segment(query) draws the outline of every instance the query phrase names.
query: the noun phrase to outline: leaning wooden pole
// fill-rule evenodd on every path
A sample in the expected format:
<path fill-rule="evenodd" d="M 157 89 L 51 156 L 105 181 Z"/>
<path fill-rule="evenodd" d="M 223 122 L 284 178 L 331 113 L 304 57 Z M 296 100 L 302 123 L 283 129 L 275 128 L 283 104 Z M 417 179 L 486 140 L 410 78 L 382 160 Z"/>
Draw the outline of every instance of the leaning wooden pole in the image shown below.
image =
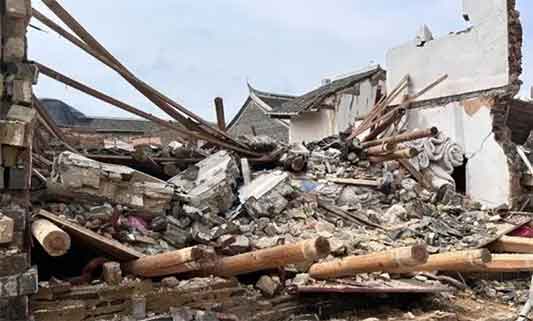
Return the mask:
<path fill-rule="evenodd" d="M 66 254 L 70 248 L 71 244 L 71 240 L 69 235 L 55 224 L 45 219 L 38 219 L 32 223 L 31 229 L 32 233 L 36 240 L 40 243 L 43 248 L 49 255 L 53 257 L 57 257 L 62 256 Z"/>
<path fill-rule="evenodd" d="M 175 124 L 164 120 L 143 111 L 89 87 L 52 69 L 42 64 L 36 63 L 41 73 L 68 86 L 76 89 L 82 92 L 92 96 L 109 104 L 129 112 L 143 118 L 151 121 L 163 127 L 170 129 L 179 134 L 181 137 L 188 138 L 192 137 L 200 140 L 204 140 L 214 144 L 249 156 L 258 157 L 263 155 L 233 145 L 210 136 L 206 136 L 200 133 L 190 131 Z"/>
<path fill-rule="evenodd" d="M 210 271 L 205 271 L 211 274 L 228 277 L 265 270 L 274 269 L 286 266 L 290 264 L 307 263 L 312 263 L 319 259 L 327 256 L 330 252 L 330 247 L 329 242 L 326 238 L 320 237 L 316 239 L 302 241 L 297 243 L 277 246 L 272 248 L 260 250 L 220 259 L 215 268 Z"/>
<path fill-rule="evenodd" d="M 34 94 L 33 97 L 33 105 L 39 115 L 45 124 L 47 129 L 51 132 L 51 134 L 61 141 L 66 148 L 70 151 L 75 153 L 79 152 L 76 149 L 69 145 L 63 133 L 41 102 Z"/>
<path fill-rule="evenodd" d="M 369 155 L 368 160 L 373 163 L 377 163 L 387 161 L 403 159 L 410 159 L 416 157 L 420 152 L 415 148 L 404 148 L 406 149 L 402 149 L 394 151 L 388 154 L 382 155 Z"/>
<path fill-rule="evenodd" d="M 427 261 L 428 255 L 426 245 L 419 244 L 414 246 L 399 248 L 382 252 L 359 256 L 352 256 L 329 262 L 314 264 L 309 271 L 310 276 L 316 279 L 328 279 L 352 276 L 358 273 L 364 273 L 379 272 L 394 269 L 412 267 L 423 264 Z"/>
<path fill-rule="evenodd" d="M 110 61 L 109 58 L 102 53 L 91 47 L 77 37 L 73 35 L 51 20 L 37 10 L 35 8 L 32 16 L 51 29 L 55 31 L 73 44 L 120 74 L 136 88 L 154 103 L 172 117 L 185 126 L 191 128 L 191 122 L 185 118 L 171 110 L 168 109 L 165 102 L 152 96 L 145 87 L 141 88 L 137 86 L 147 86 L 147 85 L 127 71 L 124 66 L 115 64 L 118 63 Z M 198 129 L 198 126 L 193 126 L 195 130 Z"/>
<path fill-rule="evenodd" d="M 389 113 L 384 116 L 382 122 L 376 122 L 377 126 L 373 129 L 371 131 L 362 141 L 368 141 L 376 139 L 376 138 L 404 116 L 406 112 L 406 108 L 396 108 Z"/>
<path fill-rule="evenodd" d="M 219 130 L 197 115 L 193 113 L 183 106 L 166 96 L 138 78 L 132 73 L 102 45 L 66 10 L 55 0 L 42 0 L 51 11 L 91 48 L 95 50 L 102 55 L 117 68 L 112 68 L 118 72 L 121 76 L 150 100 L 173 118 L 189 128 L 193 129 L 192 124 L 184 117 L 179 113 L 182 113 L 200 123 L 200 128 L 208 133 L 217 135 L 234 144 L 244 147 L 227 134 Z"/>
<path fill-rule="evenodd" d="M 409 141 L 430 137 L 434 137 L 438 135 L 439 131 L 437 127 L 433 127 L 428 129 L 418 130 L 394 136 L 384 138 L 376 140 L 369 141 L 362 143 L 362 148 L 370 148 L 375 146 L 379 146 L 385 144 L 396 144 Z"/>
<path fill-rule="evenodd" d="M 159 277 L 202 270 L 207 268 L 207 265 L 214 263 L 215 259 L 214 251 L 208 248 L 197 246 L 150 256 L 145 256 L 137 260 L 121 265 L 124 271 L 140 277 Z"/>
<path fill-rule="evenodd" d="M 425 272 L 431 271 L 454 272 L 463 272 L 463 271 L 478 267 L 483 268 L 487 263 L 491 262 L 492 257 L 489 251 L 485 249 L 480 249 L 478 250 L 471 250 L 443 253 L 430 255 L 427 262 L 421 265 L 387 270 L 387 272 L 396 273 Z"/>

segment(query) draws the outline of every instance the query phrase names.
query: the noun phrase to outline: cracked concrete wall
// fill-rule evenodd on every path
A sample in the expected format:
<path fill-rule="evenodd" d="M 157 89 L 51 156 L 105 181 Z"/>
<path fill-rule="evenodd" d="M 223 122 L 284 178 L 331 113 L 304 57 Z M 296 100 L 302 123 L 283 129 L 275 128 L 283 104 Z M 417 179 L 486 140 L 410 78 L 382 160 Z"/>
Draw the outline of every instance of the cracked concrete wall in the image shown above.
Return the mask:
<path fill-rule="evenodd" d="M 477 98 L 458 102 L 453 102 L 437 107 L 411 110 L 408 114 L 408 125 L 410 129 L 425 128 L 437 125 L 439 129 L 463 147 L 468 162 L 466 168 L 466 194 L 475 200 L 489 207 L 494 207 L 504 204 L 511 204 L 511 175 L 508 165 L 507 156 L 493 133 L 491 109 L 495 102 L 490 98 Z"/>
<path fill-rule="evenodd" d="M 417 92 L 443 75 L 448 74 L 447 80 L 418 99 L 420 101 L 483 91 L 510 85 L 509 38 L 509 19 L 508 0 L 463 0 L 463 13 L 469 17 L 472 27 L 464 31 L 453 33 L 443 37 L 426 42 L 423 46 L 418 47 L 415 38 L 404 45 L 391 49 L 387 53 L 387 87 L 389 91 L 398 84 L 405 75 L 409 74 L 412 82 L 411 93 Z"/>

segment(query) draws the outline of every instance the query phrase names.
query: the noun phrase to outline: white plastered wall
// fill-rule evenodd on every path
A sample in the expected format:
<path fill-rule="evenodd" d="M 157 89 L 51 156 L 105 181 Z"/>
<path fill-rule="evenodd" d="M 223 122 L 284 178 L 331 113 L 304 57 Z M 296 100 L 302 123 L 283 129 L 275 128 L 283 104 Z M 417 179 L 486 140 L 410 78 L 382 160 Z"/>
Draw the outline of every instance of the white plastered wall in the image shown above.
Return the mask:
<path fill-rule="evenodd" d="M 509 42 L 507 0 L 463 0 L 463 11 L 470 19 L 472 29 L 438 38 L 425 43 L 422 47 L 418 47 L 415 39 L 401 46 L 391 49 L 387 53 L 387 85 L 388 91 L 395 87 L 405 75 L 409 75 L 412 82 L 411 93 L 417 92 L 447 73 L 448 79 L 418 99 L 420 101 L 475 92 L 507 86 L 509 82 L 508 43 Z"/>
<path fill-rule="evenodd" d="M 359 95 L 345 94 L 338 94 L 339 99 L 336 108 L 337 112 L 336 119 L 336 123 L 337 133 L 345 130 L 354 124 L 356 118 L 364 117 L 373 107 L 375 102 L 377 91 L 377 87 L 372 85 L 372 81 L 366 80 L 359 84 Z"/>
<path fill-rule="evenodd" d="M 291 119 L 289 134 L 289 140 L 291 144 L 293 143 L 310 142 L 320 140 L 326 137 L 337 134 L 336 130 L 335 113 L 333 110 L 328 110 L 324 109 L 316 112 L 308 112 L 300 114 L 298 117 Z"/>
<path fill-rule="evenodd" d="M 506 156 L 502 148 L 496 141 L 492 129 L 492 117 L 490 113 L 490 103 L 484 103 L 480 100 L 476 99 L 466 102 L 455 102 L 439 107 L 412 110 L 408 113 L 409 129 L 436 127 L 463 147 L 468 161 L 466 171 L 466 192 L 472 199 L 476 200 L 489 207 L 494 207 L 504 204 L 510 204 L 510 174 Z"/>

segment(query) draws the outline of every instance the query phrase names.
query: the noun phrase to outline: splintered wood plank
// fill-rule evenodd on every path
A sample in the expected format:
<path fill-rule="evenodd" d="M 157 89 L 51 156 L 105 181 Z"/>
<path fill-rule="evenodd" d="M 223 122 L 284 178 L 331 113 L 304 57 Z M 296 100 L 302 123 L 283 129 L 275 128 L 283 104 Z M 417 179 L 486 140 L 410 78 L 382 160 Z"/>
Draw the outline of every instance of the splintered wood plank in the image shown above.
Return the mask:
<path fill-rule="evenodd" d="M 303 286 L 295 286 L 289 290 L 294 293 L 304 294 L 337 293 L 345 294 L 350 293 L 390 293 L 431 293 L 452 292 L 453 289 L 444 285 L 432 285 L 414 280 L 389 280 L 366 282 L 353 282 L 349 280 L 340 280 L 324 283 L 318 283 L 313 285 Z"/>
<path fill-rule="evenodd" d="M 90 246 L 106 254 L 119 261 L 132 261 L 144 256 L 142 253 L 137 251 L 114 240 L 102 236 L 92 231 L 61 218 L 56 215 L 41 209 L 38 215 L 47 219 L 56 224 L 70 234 L 71 237 L 86 245 Z"/>
<path fill-rule="evenodd" d="M 503 253 L 533 253 L 533 238 L 521 237 L 502 236 L 501 238 L 490 245 L 491 250 Z"/>
<path fill-rule="evenodd" d="M 481 237 L 478 243 L 476 248 L 482 248 L 498 240 L 503 236 L 508 234 L 521 227 L 531 222 L 533 217 L 529 215 L 524 215 L 517 213 L 510 216 L 506 218 L 506 221 L 502 223 L 497 225 L 497 230 L 495 234 L 490 236 Z"/>
<path fill-rule="evenodd" d="M 360 186 L 376 188 L 380 186 L 380 184 L 377 180 L 361 179 L 341 178 L 335 178 L 331 177 L 333 178 L 327 178 L 328 181 L 331 182 L 339 184 Z"/>

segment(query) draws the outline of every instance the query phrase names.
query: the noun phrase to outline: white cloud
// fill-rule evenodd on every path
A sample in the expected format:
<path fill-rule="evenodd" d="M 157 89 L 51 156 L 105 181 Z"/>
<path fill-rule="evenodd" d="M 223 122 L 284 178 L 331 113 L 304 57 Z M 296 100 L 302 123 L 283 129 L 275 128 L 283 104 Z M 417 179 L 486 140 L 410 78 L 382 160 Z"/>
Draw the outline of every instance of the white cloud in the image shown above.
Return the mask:
<path fill-rule="evenodd" d="M 292 93 L 301 93 L 318 84 L 322 77 L 358 69 L 372 62 L 382 63 L 386 49 L 413 38 L 420 24 L 427 23 L 436 36 L 464 28 L 465 24 L 461 19 L 461 0 L 411 0 L 407 1 L 375 0 L 278 0 L 262 1 L 240 0 L 159 0 L 150 2 L 125 0 L 64 1 L 65 6 L 102 43 L 141 78 L 204 117 L 214 119 L 212 100 L 215 96 L 224 96 L 228 113 L 236 112 L 247 95 L 246 79 L 261 89 Z M 30 34 L 30 53 L 32 58 L 48 64 L 103 91 L 158 115 L 165 116 L 113 72 L 51 32 L 45 33 L 32 30 Z M 39 95 L 64 99 L 88 114 L 122 116 L 126 114 L 75 92 L 42 77 L 36 91 Z M 35 2 L 36 7 L 51 16 L 48 10 L 39 2 Z"/>

